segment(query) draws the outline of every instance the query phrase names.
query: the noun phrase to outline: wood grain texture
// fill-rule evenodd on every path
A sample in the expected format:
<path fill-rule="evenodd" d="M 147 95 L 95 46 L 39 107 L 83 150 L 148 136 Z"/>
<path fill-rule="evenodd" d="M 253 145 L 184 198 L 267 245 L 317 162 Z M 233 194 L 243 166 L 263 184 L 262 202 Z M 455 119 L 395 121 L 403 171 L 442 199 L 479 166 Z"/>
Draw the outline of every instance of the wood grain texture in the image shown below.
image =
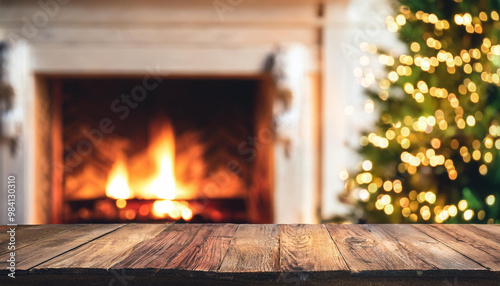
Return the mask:
<path fill-rule="evenodd" d="M 132 224 L 128 225 L 98 225 L 22 226 L 17 228 L 19 232 L 31 233 L 34 237 L 24 241 L 25 245 L 16 252 L 17 264 L 16 274 L 21 285 L 98 285 L 112 281 L 118 274 L 133 278 L 130 284 L 173 285 L 267 285 L 284 284 L 329 285 L 333 283 L 344 285 L 441 285 L 497 285 L 500 277 L 498 231 L 498 226 L 459 225 L 258 225 L 207 224 Z M 0 279 L 0 285 L 9 284 L 2 275 Z M 0 269 L 1 274 L 6 274 L 8 270 Z M 8 253 L 0 258 L 6 260 Z"/>
<path fill-rule="evenodd" d="M 114 269 L 150 269 L 155 272 L 164 269 L 171 269 L 181 264 L 183 260 L 199 247 L 206 239 L 212 231 L 210 225 L 193 224 L 181 225 L 180 224 L 171 226 L 157 235 L 153 238 L 143 243 L 133 251 L 123 260 L 112 267 Z"/>
<path fill-rule="evenodd" d="M 179 246 L 171 251 L 172 255 L 168 255 L 169 258 L 162 263 L 158 264 L 151 264 L 155 267 L 161 268 L 159 272 L 162 272 L 163 269 L 177 269 L 181 270 L 190 269 L 198 269 L 202 270 L 216 269 L 220 264 L 228 246 L 230 237 L 236 230 L 236 226 L 220 226 L 207 224 L 209 225 L 189 225 L 192 229 L 191 233 L 196 233 L 195 235 L 185 238 L 185 243 L 181 246 Z M 219 247 L 221 249 L 215 249 Z"/>
<path fill-rule="evenodd" d="M 243 272 L 279 272 L 279 231 L 277 225 L 240 225 L 231 241 L 228 251 L 219 269 L 219 272 L 230 272 L 234 273 Z"/>
<path fill-rule="evenodd" d="M 86 226 L 82 224 L 66 225 L 58 225 L 52 224 L 50 225 L 29 225 L 17 226 L 15 231 L 16 235 L 16 249 L 19 250 L 34 243 L 46 240 L 66 232 L 80 228 Z M 8 236 L 5 230 L 0 233 L 0 245 L 6 245 L 9 239 L 9 234 Z M 9 252 L 6 248 L 0 250 L 0 255 Z"/>
<path fill-rule="evenodd" d="M 434 225 L 430 226 L 424 225 L 414 225 L 415 228 L 448 246 L 465 256 L 494 271 L 500 271 L 500 244 L 494 241 L 495 238 L 492 234 L 487 240 L 483 230 L 467 225 Z"/>
<path fill-rule="evenodd" d="M 361 272 L 373 271 L 394 270 L 398 271 L 405 270 L 410 270 L 415 267 L 419 269 L 428 268 L 424 263 L 407 263 L 412 260 L 407 259 L 407 251 L 398 245 L 394 238 L 389 235 L 377 231 L 373 232 L 369 231 L 364 225 L 327 225 L 326 227 L 335 241 L 338 247 L 351 271 L 356 273 Z"/>
<path fill-rule="evenodd" d="M 20 249 L 16 250 L 16 271 L 20 272 L 28 270 L 59 255 L 71 250 L 119 228 L 123 226 L 118 224 L 111 224 L 107 225 L 83 225 L 82 227 L 74 228 L 68 225 L 65 226 L 71 229 L 32 243 Z M 0 256 L 0 260 L 5 261 L 11 255 L 8 253 Z"/>
<path fill-rule="evenodd" d="M 212 231 L 204 242 L 187 256 L 184 259 L 178 266 L 178 269 L 184 270 L 201 271 L 216 271 L 220 266 L 224 257 L 228 250 L 230 242 L 238 227 L 237 225 L 230 224 L 228 225 L 216 225 L 212 226 Z"/>
<path fill-rule="evenodd" d="M 304 271 L 302 272 L 330 271 L 349 270 L 334 242 L 327 231 L 324 225 L 279 225 L 280 251 L 280 271 L 285 272 Z"/>
<path fill-rule="evenodd" d="M 489 239 L 494 241 L 498 243 L 500 243 L 500 225 L 484 225 L 476 224 L 474 225 L 460 225 L 465 228 L 469 229 L 472 231 L 476 232 L 480 235 L 484 237 L 485 239 Z"/>
<path fill-rule="evenodd" d="M 16 240 L 16 248 L 19 249 L 37 241 L 44 239 L 52 235 L 72 229 L 82 226 L 80 225 L 70 225 L 72 226 L 64 225 L 23 225 L 15 227 Z M 8 243 L 10 239 L 10 235 L 6 231 L 12 227 L 5 226 L 1 226 L 0 233 L 0 245 L 4 246 Z M 8 252 L 9 251 L 5 248 L 0 248 L 0 255 Z"/>
<path fill-rule="evenodd" d="M 472 270 L 480 272 L 486 270 L 483 266 L 464 256 L 433 238 L 413 228 L 409 225 L 366 225 L 369 232 L 382 234 L 386 239 L 380 240 L 390 251 L 394 250 L 401 254 L 401 258 L 411 264 L 413 270 L 445 270 L 468 271 Z M 392 240 L 387 237 L 389 236 L 393 237 Z"/>
<path fill-rule="evenodd" d="M 48 272 L 71 272 L 77 269 L 83 272 L 107 272 L 109 267 L 119 262 L 129 255 L 139 244 L 146 242 L 168 227 L 168 224 L 132 224 L 122 227 L 115 231 L 97 239 L 90 243 L 77 248 L 73 251 L 64 254 L 35 267 L 33 271 Z"/>
<path fill-rule="evenodd" d="M 418 231 L 413 230 L 410 225 L 328 225 L 327 227 L 338 246 L 352 272 L 367 275 L 393 276 L 398 275 L 417 275 L 417 273 L 428 273 L 440 270 L 447 273 L 456 273 L 462 271 L 476 270 L 479 272 L 487 270 L 485 268 L 436 240 Z"/>

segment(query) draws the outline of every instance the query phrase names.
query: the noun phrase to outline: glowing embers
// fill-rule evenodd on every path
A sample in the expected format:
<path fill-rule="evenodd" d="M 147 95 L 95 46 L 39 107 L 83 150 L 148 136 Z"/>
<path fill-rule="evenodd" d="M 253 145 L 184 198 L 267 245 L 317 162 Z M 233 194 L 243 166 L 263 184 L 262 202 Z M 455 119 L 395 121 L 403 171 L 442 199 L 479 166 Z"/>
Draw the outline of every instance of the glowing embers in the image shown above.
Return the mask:
<path fill-rule="evenodd" d="M 184 202 L 180 202 L 168 200 L 158 200 L 154 202 L 152 211 L 155 217 L 164 218 L 168 216 L 169 217 L 176 220 L 180 219 L 181 217 L 185 220 L 190 220 L 193 216 L 193 212 L 189 207 L 188 203 Z"/>
<path fill-rule="evenodd" d="M 106 188 L 106 196 L 116 199 L 127 199 L 131 197 L 131 193 L 130 189 L 128 185 L 128 173 L 127 168 L 122 158 L 119 158 L 115 163 L 112 168 L 112 169 L 108 178 L 108 182 Z"/>

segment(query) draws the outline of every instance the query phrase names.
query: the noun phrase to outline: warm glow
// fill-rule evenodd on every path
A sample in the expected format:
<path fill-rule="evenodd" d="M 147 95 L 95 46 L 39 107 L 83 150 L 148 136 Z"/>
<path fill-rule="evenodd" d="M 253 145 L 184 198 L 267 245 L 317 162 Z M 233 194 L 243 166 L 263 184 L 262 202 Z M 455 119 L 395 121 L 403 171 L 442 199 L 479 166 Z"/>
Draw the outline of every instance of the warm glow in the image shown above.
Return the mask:
<path fill-rule="evenodd" d="M 468 206 L 468 204 L 466 200 L 461 200 L 458 205 L 458 207 L 460 211 L 464 211 Z"/>
<path fill-rule="evenodd" d="M 116 199 L 126 199 L 131 197 L 131 192 L 128 185 L 128 174 L 126 166 L 123 160 L 119 159 L 113 166 L 109 176 L 108 177 L 108 182 L 106 188 L 106 196 Z"/>
<path fill-rule="evenodd" d="M 486 201 L 487 205 L 492 206 L 495 202 L 495 197 L 494 195 L 490 195 L 486 197 Z"/>
<path fill-rule="evenodd" d="M 474 211 L 469 209 L 465 211 L 463 217 L 464 215 L 464 219 L 466 220 L 470 220 L 473 217 L 474 213 Z"/>
<path fill-rule="evenodd" d="M 164 217 L 175 209 L 175 206 L 173 202 L 169 200 L 158 200 L 160 201 L 155 201 L 153 205 L 153 214 L 158 217 Z"/>
<path fill-rule="evenodd" d="M 370 196 L 370 194 L 366 189 L 362 189 L 359 193 L 359 197 L 361 201 L 366 202 L 369 200 Z"/>
<path fill-rule="evenodd" d="M 157 198 L 173 200 L 176 195 L 176 186 L 174 174 L 174 169 L 175 147 L 174 136 L 172 127 L 168 124 L 165 124 L 160 131 L 151 149 L 151 156 L 154 160 L 157 170 L 158 170 L 156 176 L 146 188 L 146 192 L 150 194 L 154 194 Z"/>
<path fill-rule="evenodd" d="M 189 209 L 187 208 L 183 210 L 181 214 L 183 219 L 187 221 L 191 219 L 193 215 L 192 211 Z"/>
<path fill-rule="evenodd" d="M 124 199 L 118 199 L 116 202 L 116 206 L 119 208 L 125 208 L 127 204 L 127 201 Z"/>
<path fill-rule="evenodd" d="M 187 221 L 192 219 L 193 215 L 193 211 L 189 208 L 189 204 L 185 202 L 173 201 L 178 197 L 186 196 L 184 187 L 180 188 L 175 179 L 175 139 L 172 126 L 167 121 L 163 121 L 162 125 L 158 125 L 151 129 L 152 136 L 150 140 L 150 145 L 146 151 L 133 158 L 128 158 L 128 164 L 121 158 L 116 161 L 108 177 L 108 182 L 106 190 L 106 195 L 111 198 L 116 199 L 116 208 L 123 209 L 124 218 L 131 220 L 135 218 L 137 214 L 136 211 L 129 208 L 127 203 L 127 199 L 132 199 L 155 200 L 152 206 L 142 205 L 139 210 L 139 215 L 145 216 L 151 213 L 154 217 L 162 219 L 169 218 L 176 220 L 182 218 Z M 130 172 L 131 178 L 128 177 Z"/>

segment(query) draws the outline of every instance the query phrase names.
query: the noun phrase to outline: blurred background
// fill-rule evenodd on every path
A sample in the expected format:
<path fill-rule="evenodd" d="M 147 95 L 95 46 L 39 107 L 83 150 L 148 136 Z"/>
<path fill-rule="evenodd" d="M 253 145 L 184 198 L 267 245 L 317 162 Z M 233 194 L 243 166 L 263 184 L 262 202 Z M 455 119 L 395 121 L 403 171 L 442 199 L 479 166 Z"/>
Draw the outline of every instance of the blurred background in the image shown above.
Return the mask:
<path fill-rule="evenodd" d="M 0 182 L 4 187 L 13 175 L 16 183 L 16 219 L 20 223 L 150 222 L 155 221 L 265 223 L 369 222 L 374 223 L 496 223 L 499 218 L 499 166 L 496 160 L 500 150 L 499 85 L 500 68 L 499 17 L 500 1 L 434 0 L 419 1 L 331 0 L 294 0 L 84 1 L 80 0 L 2 1 L 0 7 Z M 0 223 L 7 223 L 7 204 L 0 205 Z M 1 196 L 7 199 L 7 188 L 1 188 Z"/>

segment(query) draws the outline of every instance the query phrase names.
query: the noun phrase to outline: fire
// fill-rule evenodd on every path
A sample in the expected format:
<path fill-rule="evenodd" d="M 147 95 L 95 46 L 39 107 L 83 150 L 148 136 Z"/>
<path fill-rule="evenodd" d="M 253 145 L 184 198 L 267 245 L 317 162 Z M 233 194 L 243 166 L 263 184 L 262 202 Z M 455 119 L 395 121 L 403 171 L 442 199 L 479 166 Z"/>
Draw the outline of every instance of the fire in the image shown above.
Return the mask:
<path fill-rule="evenodd" d="M 146 187 L 146 191 L 151 194 L 155 194 L 156 198 L 172 200 L 175 199 L 176 193 L 176 185 L 174 172 L 175 150 L 175 144 L 173 130 L 170 124 L 165 124 L 161 129 L 151 149 L 151 157 L 154 161 L 158 172 L 157 174 L 150 184 Z"/>
<path fill-rule="evenodd" d="M 169 200 L 156 200 L 153 205 L 153 214 L 157 217 L 166 217 L 167 215 L 176 220 L 182 218 L 187 221 L 191 219 L 193 215 L 193 213 L 188 204 L 184 202 L 173 201 Z"/>
<path fill-rule="evenodd" d="M 161 217 L 171 212 L 175 209 L 175 206 L 173 202 L 169 200 L 158 200 L 154 202 L 153 207 L 153 212 L 155 216 L 160 217 Z"/>
<path fill-rule="evenodd" d="M 158 128 L 152 130 L 153 135 L 150 142 L 150 146 L 147 151 L 139 155 L 137 160 L 130 161 L 132 166 L 137 164 L 131 173 L 138 177 L 132 177 L 132 182 L 129 181 L 128 170 L 124 159 L 117 160 L 110 173 L 106 190 L 106 195 L 117 200 L 116 204 L 118 208 L 123 209 L 127 204 L 126 199 L 136 198 L 141 199 L 156 199 L 150 211 L 141 207 L 139 214 L 148 214 L 151 212 L 155 217 L 162 218 L 169 217 L 176 220 L 182 218 L 185 220 L 189 220 L 193 217 L 193 213 L 187 202 L 173 201 L 179 193 L 186 192 L 176 184 L 174 164 L 175 164 L 175 139 L 172 126 L 166 121 Z M 138 176 L 134 170 L 140 170 L 142 173 Z"/>
<path fill-rule="evenodd" d="M 106 196 L 116 199 L 127 199 L 131 197 L 131 192 L 128 185 L 128 174 L 126 166 L 123 160 L 119 159 L 113 166 L 108 178 L 108 182 L 106 188 Z"/>

